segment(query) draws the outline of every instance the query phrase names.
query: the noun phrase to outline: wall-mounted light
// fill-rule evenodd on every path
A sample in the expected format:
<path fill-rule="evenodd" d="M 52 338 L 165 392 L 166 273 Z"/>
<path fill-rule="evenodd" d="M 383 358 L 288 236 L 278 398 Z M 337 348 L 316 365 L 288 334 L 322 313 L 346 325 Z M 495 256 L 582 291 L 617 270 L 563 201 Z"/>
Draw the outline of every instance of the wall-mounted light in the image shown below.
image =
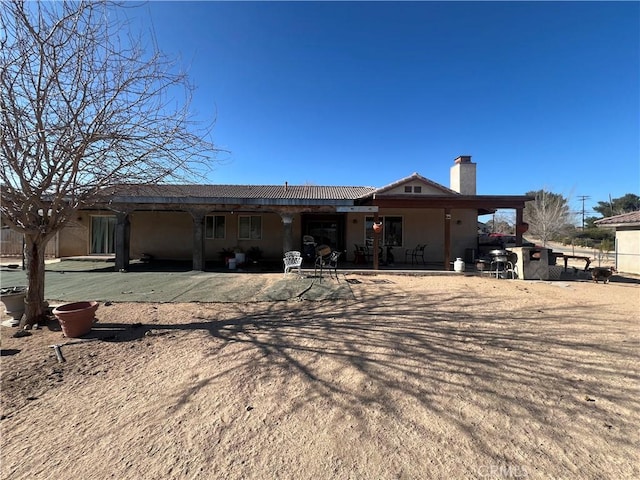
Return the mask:
<path fill-rule="evenodd" d="M 451 220 L 452 216 L 451 218 L 451 214 L 445 214 L 445 219 L 447 220 Z"/>

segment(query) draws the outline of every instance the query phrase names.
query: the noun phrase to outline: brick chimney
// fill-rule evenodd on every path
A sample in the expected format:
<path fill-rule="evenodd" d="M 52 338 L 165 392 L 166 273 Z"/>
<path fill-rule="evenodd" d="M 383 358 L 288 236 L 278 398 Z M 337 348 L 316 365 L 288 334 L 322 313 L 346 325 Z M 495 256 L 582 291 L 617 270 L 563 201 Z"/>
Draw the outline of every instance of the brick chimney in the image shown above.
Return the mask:
<path fill-rule="evenodd" d="M 471 156 L 459 156 L 454 160 L 454 164 L 450 170 L 450 188 L 459 193 L 465 195 L 476 195 L 476 164 L 471 161 Z"/>

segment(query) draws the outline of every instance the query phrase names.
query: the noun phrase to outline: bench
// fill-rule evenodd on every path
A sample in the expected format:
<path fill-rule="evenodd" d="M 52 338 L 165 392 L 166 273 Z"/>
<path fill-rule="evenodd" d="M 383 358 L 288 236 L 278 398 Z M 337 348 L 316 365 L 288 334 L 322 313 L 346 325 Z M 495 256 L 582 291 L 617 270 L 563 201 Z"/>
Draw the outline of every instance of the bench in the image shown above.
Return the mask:
<path fill-rule="evenodd" d="M 582 260 L 586 262 L 585 266 L 584 271 L 587 271 L 591 261 L 590 257 L 583 256 L 571 255 L 563 254 L 564 262 L 564 270 L 566 273 L 568 266 L 568 260 L 571 259 Z"/>

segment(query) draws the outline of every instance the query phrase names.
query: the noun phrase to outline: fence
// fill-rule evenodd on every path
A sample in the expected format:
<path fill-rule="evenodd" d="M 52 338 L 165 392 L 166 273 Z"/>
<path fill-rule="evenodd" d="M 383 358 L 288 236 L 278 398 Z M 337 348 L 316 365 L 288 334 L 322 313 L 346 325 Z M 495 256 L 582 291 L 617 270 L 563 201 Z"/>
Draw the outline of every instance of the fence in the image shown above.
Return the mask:
<path fill-rule="evenodd" d="M 0 231 L 0 256 L 9 256 L 22 257 L 23 245 L 23 235 L 20 233 L 7 228 L 2 228 Z M 57 257 L 58 247 L 58 234 L 56 234 L 48 243 L 45 250 L 45 257 Z"/>

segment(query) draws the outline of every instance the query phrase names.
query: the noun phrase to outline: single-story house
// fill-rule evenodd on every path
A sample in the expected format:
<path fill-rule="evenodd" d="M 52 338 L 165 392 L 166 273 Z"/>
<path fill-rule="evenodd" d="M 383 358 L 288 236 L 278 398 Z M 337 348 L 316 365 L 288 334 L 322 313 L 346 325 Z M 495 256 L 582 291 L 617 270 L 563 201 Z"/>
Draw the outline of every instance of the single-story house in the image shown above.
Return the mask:
<path fill-rule="evenodd" d="M 130 260 L 147 255 L 158 259 L 191 260 L 194 270 L 204 270 L 206 261 L 218 260 L 222 249 L 246 250 L 258 247 L 266 258 L 279 259 L 288 250 L 303 250 L 310 235 L 316 244 L 325 244 L 343 253 L 342 261 L 357 261 L 356 246 L 366 246 L 372 254 L 367 260 L 376 268 L 387 259 L 388 251 L 398 263 L 412 261 L 405 252 L 425 243 L 424 258 L 438 269 L 450 270 L 456 257 L 468 256 L 478 245 L 478 216 L 500 209 L 515 209 L 517 245 L 521 245 L 526 226 L 522 219 L 525 202 L 533 199 L 525 196 L 476 195 L 476 165 L 468 155 L 456 158 L 450 172 L 450 186 L 446 187 L 415 173 L 383 187 L 294 185 L 157 185 L 125 185 L 113 189 L 102 203 L 88 210 L 79 210 L 77 218 L 60 232 L 58 243 L 60 257 L 87 255 L 115 255 L 116 269 L 127 269 Z M 374 235 L 373 224 L 382 224 L 382 233 Z"/>
<path fill-rule="evenodd" d="M 632 212 L 596 220 L 595 223 L 599 227 L 615 229 L 615 264 L 616 270 L 620 272 L 640 275 L 640 211 Z"/>

